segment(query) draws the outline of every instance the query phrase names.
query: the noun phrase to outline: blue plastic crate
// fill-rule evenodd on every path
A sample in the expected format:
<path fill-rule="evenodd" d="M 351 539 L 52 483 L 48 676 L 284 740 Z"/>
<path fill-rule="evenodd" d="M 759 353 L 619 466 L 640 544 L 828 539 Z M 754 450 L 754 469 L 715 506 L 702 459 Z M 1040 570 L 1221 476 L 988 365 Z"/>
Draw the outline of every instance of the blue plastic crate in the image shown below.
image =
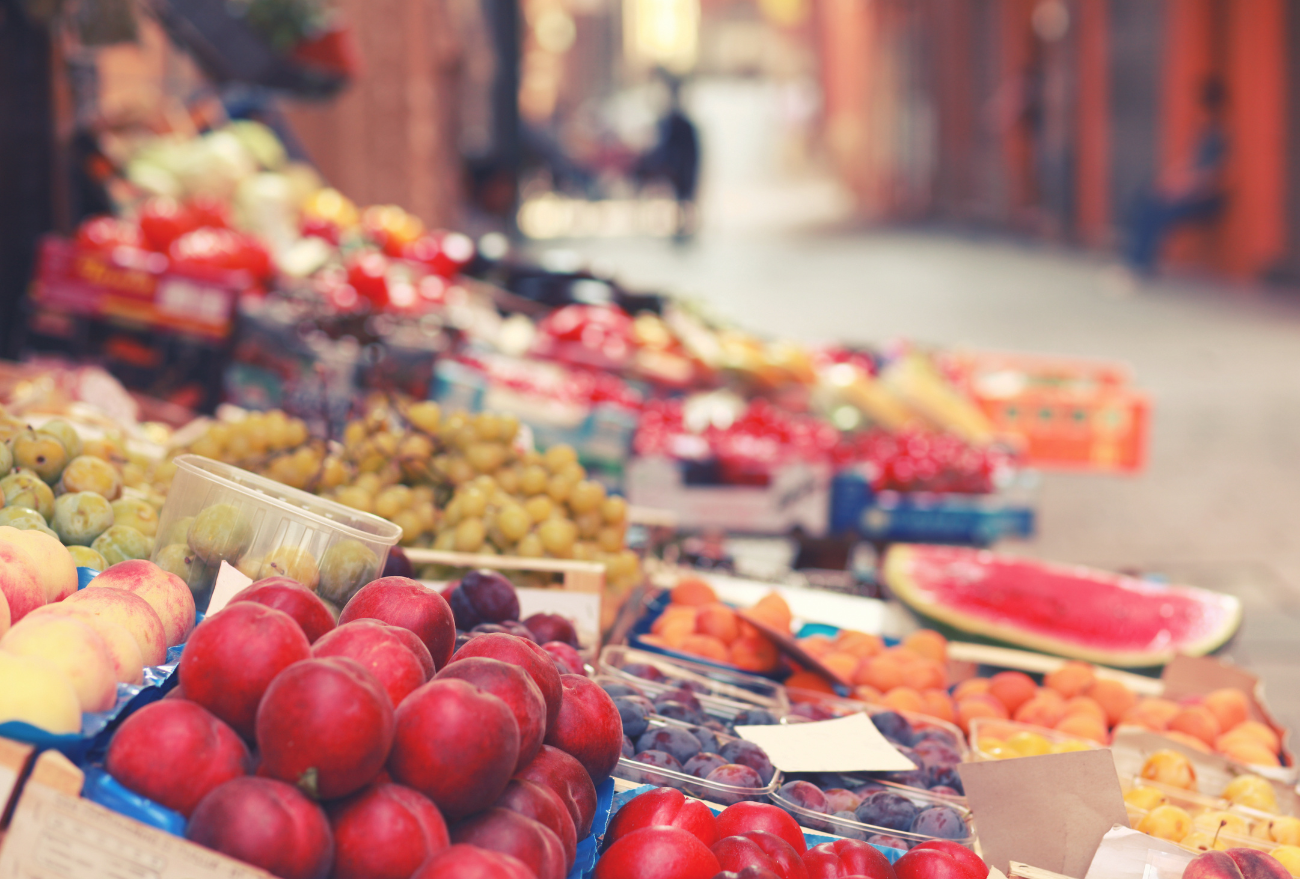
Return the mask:
<path fill-rule="evenodd" d="M 864 474 L 854 470 L 845 470 L 832 479 L 830 510 L 830 531 L 834 534 L 856 533 L 866 539 L 881 542 L 931 543 L 985 547 L 1005 538 L 1027 538 L 1033 536 L 1036 526 L 1035 509 L 1027 497 L 1032 487 L 1031 477 L 1023 477 L 1023 483 L 1005 491 L 989 495 L 968 495 L 924 493 L 874 492 Z"/>

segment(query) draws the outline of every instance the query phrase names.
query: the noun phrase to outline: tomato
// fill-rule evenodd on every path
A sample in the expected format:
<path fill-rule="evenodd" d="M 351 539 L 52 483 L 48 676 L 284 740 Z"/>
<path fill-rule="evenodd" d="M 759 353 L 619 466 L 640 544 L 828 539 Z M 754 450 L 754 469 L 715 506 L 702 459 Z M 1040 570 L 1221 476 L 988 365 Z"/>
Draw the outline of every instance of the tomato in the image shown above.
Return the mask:
<path fill-rule="evenodd" d="M 173 199 L 166 197 L 151 198 L 144 206 L 139 217 L 139 226 L 145 242 L 149 248 L 161 252 L 167 252 L 173 242 L 198 227 L 189 211 Z"/>
<path fill-rule="evenodd" d="M 388 258 L 376 251 L 367 251 L 350 257 L 347 263 L 347 281 L 360 297 L 367 299 L 378 306 L 386 305 L 389 299 L 387 278 Z"/>
<path fill-rule="evenodd" d="M 338 245 L 340 238 L 340 228 L 338 224 L 330 219 L 304 214 L 300 223 L 300 232 L 305 237 L 318 237 L 334 245 Z"/>
<path fill-rule="evenodd" d="M 178 268 L 199 267 L 212 269 L 235 270 L 245 268 L 241 263 L 243 244 L 242 237 L 236 233 L 226 229 L 201 228 L 186 233 L 174 241 L 169 250 L 173 265 Z"/>
<path fill-rule="evenodd" d="M 76 238 L 77 245 L 86 249 L 110 251 L 115 248 L 122 246 L 138 248 L 144 246 L 139 227 L 132 223 L 112 216 L 96 216 L 83 221 L 77 231 Z"/>
<path fill-rule="evenodd" d="M 219 228 L 230 228 L 230 209 L 227 203 L 211 196 L 200 195 L 189 200 L 185 206 L 194 224 L 194 228 L 208 227 Z"/>

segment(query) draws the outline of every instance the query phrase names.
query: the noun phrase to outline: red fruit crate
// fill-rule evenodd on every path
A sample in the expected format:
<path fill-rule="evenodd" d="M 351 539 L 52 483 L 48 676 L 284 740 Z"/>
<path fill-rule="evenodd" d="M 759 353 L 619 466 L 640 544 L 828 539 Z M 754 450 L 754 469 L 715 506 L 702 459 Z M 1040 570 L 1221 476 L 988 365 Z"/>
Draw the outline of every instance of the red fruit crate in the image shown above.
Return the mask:
<path fill-rule="evenodd" d="M 950 354 L 944 364 L 950 374 L 966 388 L 1000 433 L 1019 443 L 1029 464 L 1036 467 L 1136 474 L 1145 468 L 1151 402 L 1146 394 L 1130 386 L 1130 371 L 1119 363 L 1032 355 L 966 351 Z"/>

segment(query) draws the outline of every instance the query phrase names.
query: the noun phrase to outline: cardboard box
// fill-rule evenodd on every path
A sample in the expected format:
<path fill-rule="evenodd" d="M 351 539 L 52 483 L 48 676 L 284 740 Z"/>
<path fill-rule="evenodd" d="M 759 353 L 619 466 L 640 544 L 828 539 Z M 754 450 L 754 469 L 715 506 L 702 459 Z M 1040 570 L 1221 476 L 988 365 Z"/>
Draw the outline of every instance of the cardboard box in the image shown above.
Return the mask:
<path fill-rule="evenodd" d="M 538 612 L 557 613 L 573 619 L 582 647 L 599 651 L 603 632 L 611 625 L 619 607 L 611 596 L 606 596 L 604 567 L 596 563 L 562 559 L 470 554 L 424 549 L 406 548 L 404 552 L 413 565 L 438 565 L 459 569 L 485 568 L 504 571 L 532 571 L 556 576 L 560 579 L 556 587 L 518 587 L 521 619 Z M 428 582 L 440 589 L 445 583 Z"/>

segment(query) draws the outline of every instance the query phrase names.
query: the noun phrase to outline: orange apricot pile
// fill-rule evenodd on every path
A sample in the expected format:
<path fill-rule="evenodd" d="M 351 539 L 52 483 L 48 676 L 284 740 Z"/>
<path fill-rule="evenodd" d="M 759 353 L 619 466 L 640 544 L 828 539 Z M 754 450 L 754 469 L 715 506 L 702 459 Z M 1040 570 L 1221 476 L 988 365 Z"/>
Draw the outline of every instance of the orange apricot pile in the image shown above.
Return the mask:
<path fill-rule="evenodd" d="M 1138 700 L 1122 717 L 1123 724 L 1138 726 L 1159 733 L 1207 753 L 1218 753 L 1230 759 L 1250 765 L 1275 767 L 1280 765 L 1279 753 L 1280 741 L 1276 732 L 1266 724 L 1251 719 L 1249 699 L 1244 692 L 1230 687 L 1211 692 L 1200 699 L 1178 703 L 1165 699 L 1149 698 Z"/>
<path fill-rule="evenodd" d="M 702 579 L 688 576 L 681 579 L 670 592 L 671 602 L 651 626 L 651 634 L 642 637 L 644 641 L 717 662 L 728 663 L 748 672 L 765 673 L 775 670 L 778 664 L 778 653 L 774 644 L 754 626 L 743 619 L 731 608 L 720 602 L 712 587 Z M 792 617 L 788 606 L 778 593 L 772 592 L 759 601 L 749 612 L 760 621 L 783 631 L 789 631 Z"/>

